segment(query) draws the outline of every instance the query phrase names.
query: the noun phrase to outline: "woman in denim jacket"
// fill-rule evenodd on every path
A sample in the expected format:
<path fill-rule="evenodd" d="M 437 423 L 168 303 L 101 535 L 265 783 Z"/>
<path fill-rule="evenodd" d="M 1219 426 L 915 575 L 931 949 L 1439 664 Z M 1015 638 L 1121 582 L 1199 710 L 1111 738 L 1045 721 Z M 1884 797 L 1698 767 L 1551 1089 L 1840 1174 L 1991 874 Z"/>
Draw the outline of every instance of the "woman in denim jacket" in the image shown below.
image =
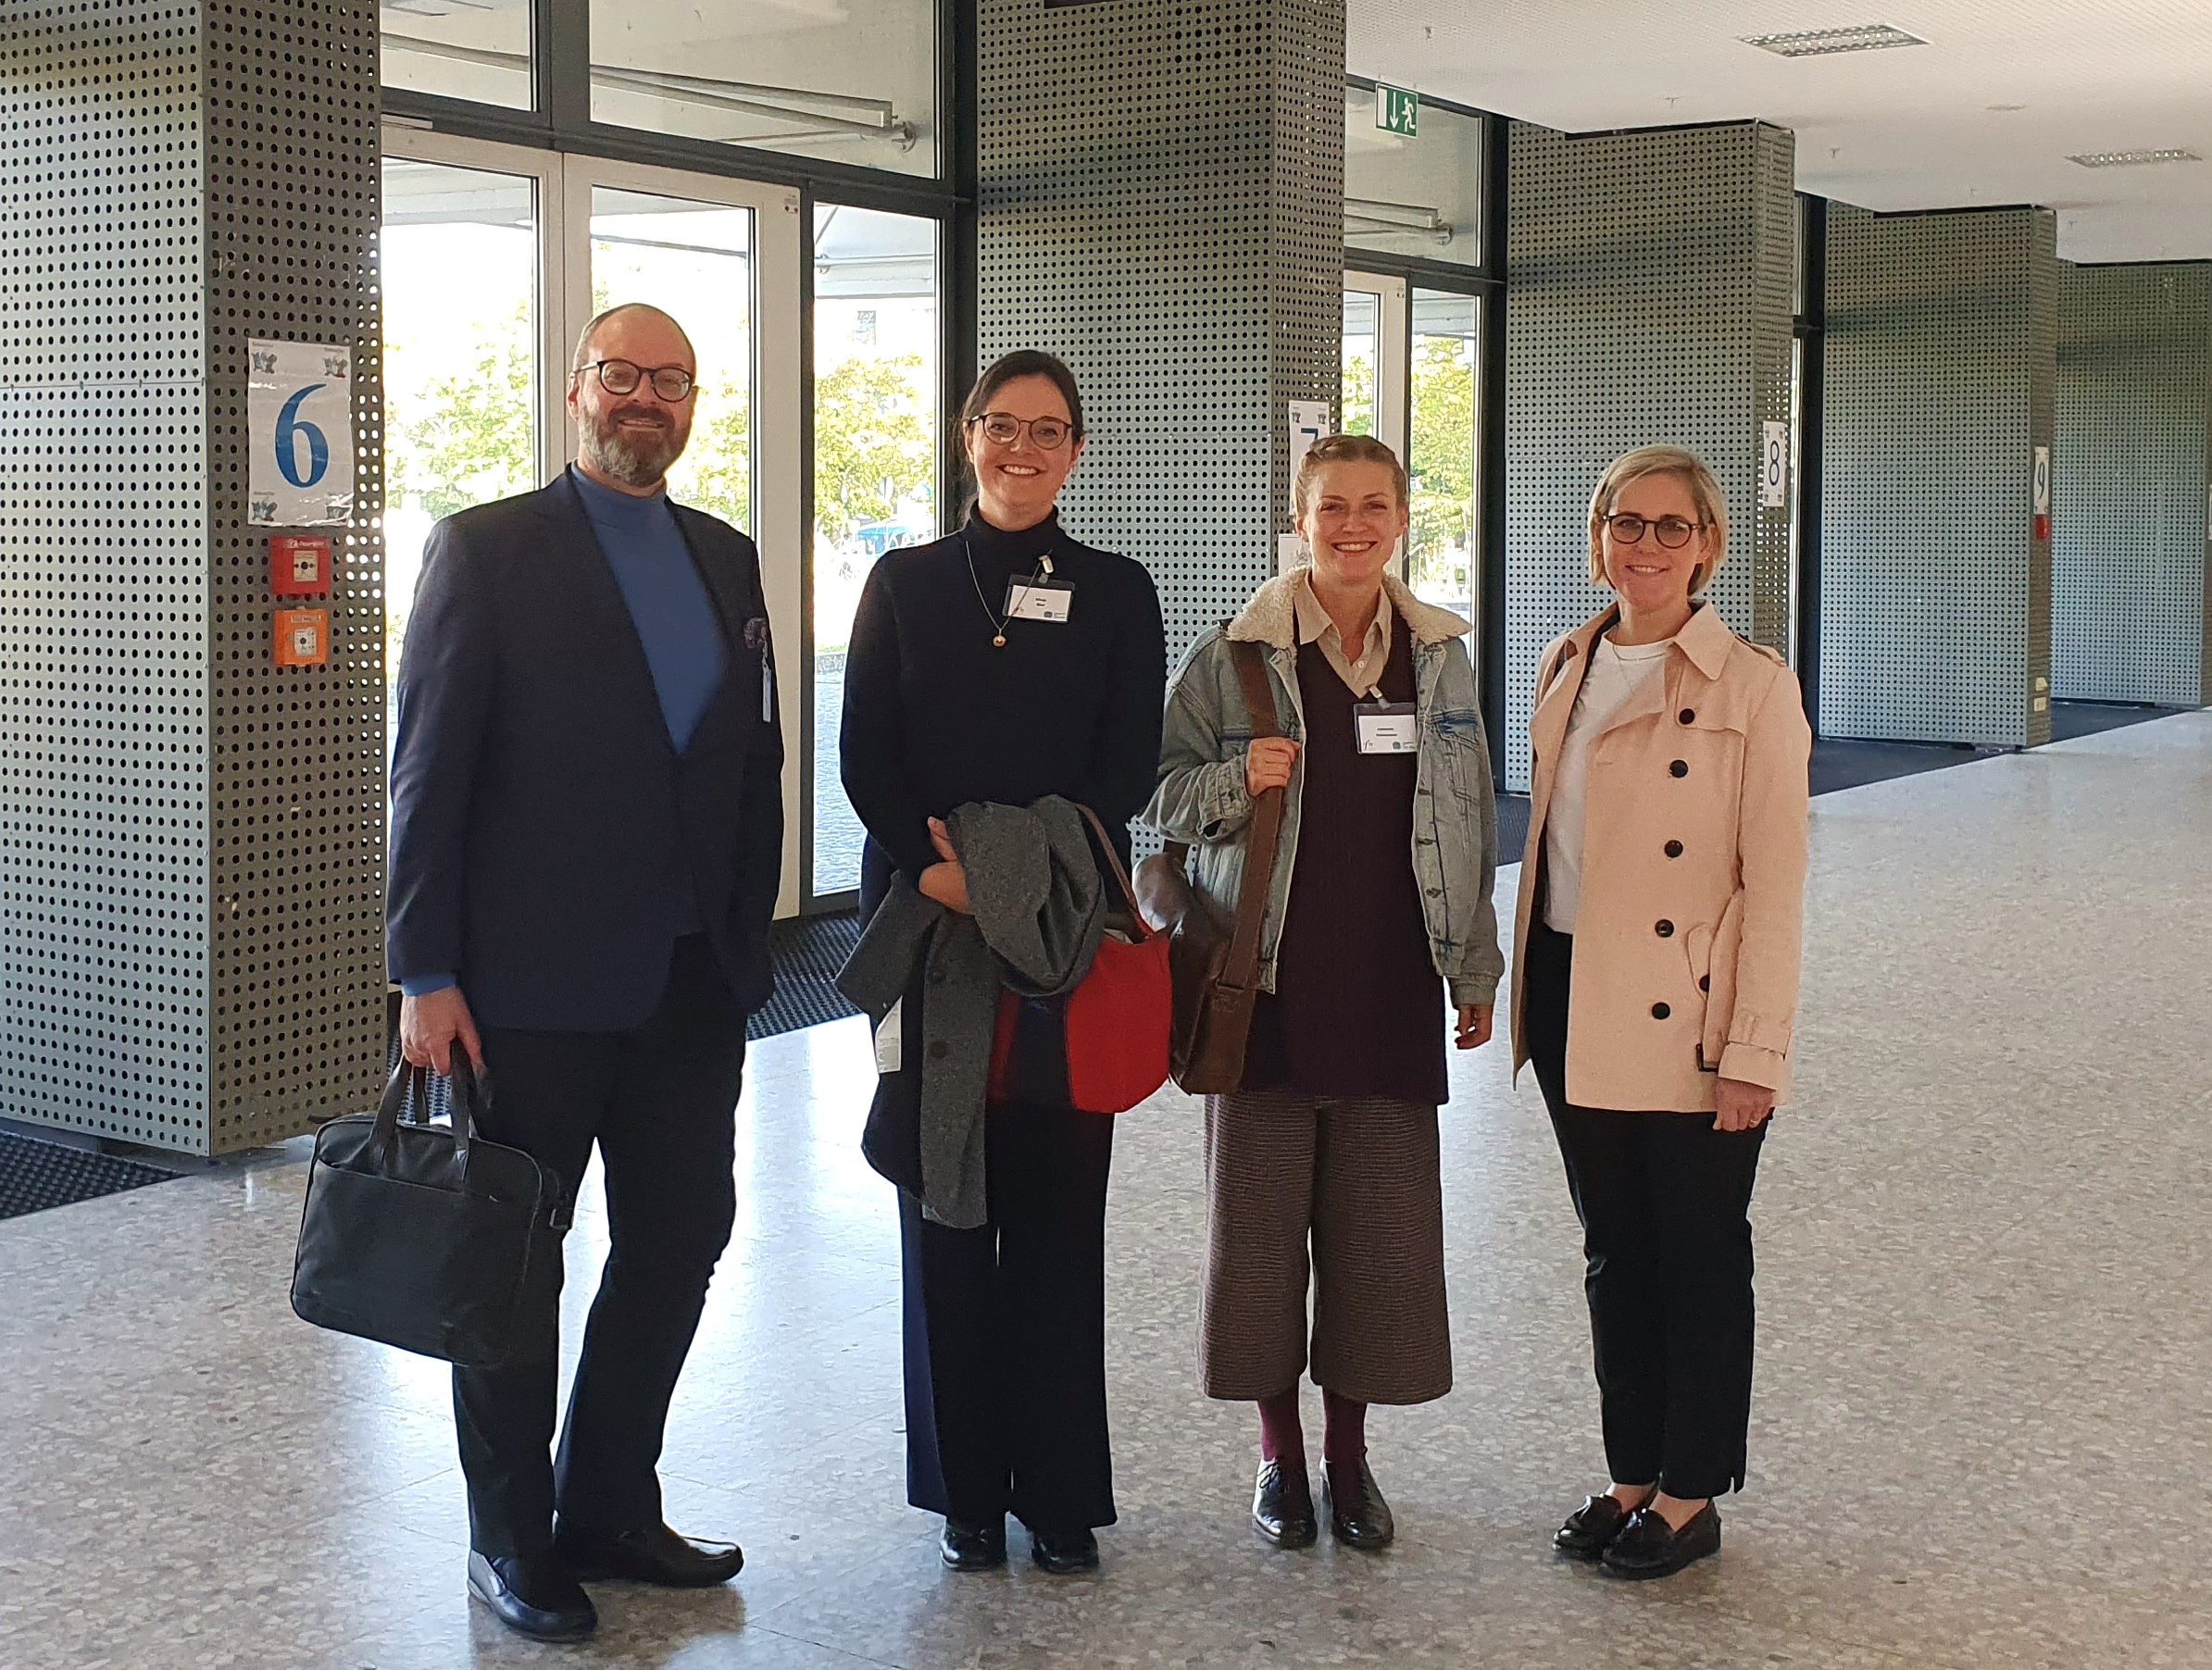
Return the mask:
<path fill-rule="evenodd" d="M 1201 1331 L 1201 1373 L 1209 1397 L 1258 1403 L 1262 1451 L 1252 1517 L 1262 1535 L 1281 1547 L 1304 1547 L 1318 1535 L 1299 1416 L 1301 1374 L 1309 1367 L 1324 1396 L 1324 1482 L 1333 1537 L 1349 1547 L 1381 1549 L 1393 1539 L 1392 1514 L 1364 1460 L 1367 1404 L 1432 1401 L 1450 1390 L 1437 1109 L 1447 1099 L 1444 987 L 1456 1012 L 1459 1049 L 1487 1041 L 1502 961 L 1493 910 L 1496 803 L 1463 619 L 1420 602 L 1387 572 L 1408 526 L 1407 474 L 1391 450 L 1368 437 L 1324 439 L 1301 462 L 1293 499 L 1313 564 L 1264 585 L 1232 623 L 1202 634 L 1183 661 L 1167 706 L 1159 781 L 1145 821 L 1196 852 L 1194 882 L 1226 916 L 1236 908 L 1254 798 L 1280 787 L 1287 797 L 1261 938 L 1260 998 L 1240 1090 L 1206 1103 L 1209 1230 Z M 1230 645 L 1242 641 L 1264 645 L 1281 737 L 1255 740 Z M 1309 1353 L 1306 1299 L 1310 1275 L 1316 1290 Z"/>

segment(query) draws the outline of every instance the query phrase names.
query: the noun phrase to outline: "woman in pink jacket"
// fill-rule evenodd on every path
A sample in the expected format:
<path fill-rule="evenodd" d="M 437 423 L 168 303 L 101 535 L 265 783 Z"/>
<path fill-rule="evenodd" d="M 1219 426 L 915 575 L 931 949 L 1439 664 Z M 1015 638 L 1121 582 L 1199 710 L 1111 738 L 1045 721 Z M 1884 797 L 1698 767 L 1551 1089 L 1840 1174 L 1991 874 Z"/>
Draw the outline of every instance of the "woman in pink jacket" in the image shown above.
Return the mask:
<path fill-rule="evenodd" d="M 1554 1537 L 1556 1550 L 1628 1577 L 1662 1577 L 1718 1549 L 1721 1525 L 1712 1499 L 1743 1483 L 1753 1358 L 1753 1254 L 1747 1211 L 1768 1118 L 1785 1090 L 1799 978 L 1810 738 L 1796 681 L 1777 654 L 1739 639 L 1700 594 L 1727 552 L 1727 505 L 1712 473 L 1692 453 L 1649 446 L 1617 459 L 1599 482 L 1589 514 L 1591 579 L 1616 592 L 1614 604 L 1551 646 L 1540 663 L 1532 723 L 1531 820 L 1519 888 L 1512 1011 L 1516 1070 L 1531 1061 L 1552 1116 L 1586 1245 L 1586 1283 L 1611 1489 L 1585 1501 Z"/>

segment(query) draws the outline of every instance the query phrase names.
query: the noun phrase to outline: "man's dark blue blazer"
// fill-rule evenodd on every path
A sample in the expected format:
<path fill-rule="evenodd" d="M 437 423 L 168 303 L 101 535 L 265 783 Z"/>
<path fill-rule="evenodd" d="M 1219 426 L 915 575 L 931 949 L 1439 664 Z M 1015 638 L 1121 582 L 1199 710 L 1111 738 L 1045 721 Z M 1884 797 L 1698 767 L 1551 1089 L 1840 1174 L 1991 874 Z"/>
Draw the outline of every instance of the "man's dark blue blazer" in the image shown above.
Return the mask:
<path fill-rule="evenodd" d="M 724 680 L 681 755 L 673 748 L 641 639 L 576 491 L 566 475 L 545 490 L 464 511 L 439 523 L 430 538 L 402 660 L 393 788 L 387 957 L 394 980 L 453 971 L 480 1026 L 591 1033 L 631 1030 L 651 1016 L 665 985 L 674 941 L 688 928 L 705 929 L 735 996 L 734 1024 L 765 1003 L 771 985 L 766 941 L 781 868 L 783 753 L 772 683 L 763 683 L 773 658 L 756 545 L 718 518 L 678 505 L 673 512 L 722 623 L 728 654 Z"/>

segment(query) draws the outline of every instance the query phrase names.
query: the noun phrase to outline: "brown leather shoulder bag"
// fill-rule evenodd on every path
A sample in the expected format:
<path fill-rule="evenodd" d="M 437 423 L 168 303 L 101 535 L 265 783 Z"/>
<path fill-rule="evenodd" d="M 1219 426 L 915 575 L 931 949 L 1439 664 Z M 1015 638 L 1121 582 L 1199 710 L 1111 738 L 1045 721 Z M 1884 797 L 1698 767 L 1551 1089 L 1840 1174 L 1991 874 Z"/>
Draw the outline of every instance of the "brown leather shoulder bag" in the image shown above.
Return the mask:
<path fill-rule="evenodd" d="M 1219 1095 L 1241 1089 L 1256 997 L 1261 931 L 1275 865 L 1287 791 L 1274 788 L 1256 797 L 1245 836 L 1245 864 L 1235 915 L 1230 919 L 1193 885 L 1188 873 L 1188 844 L 1172 843 L 1139 866 L 1134 882 L 1139 904 L 1148 923 L 1169 935 L 1174 1017 L 1170 1052 L 1171 1075 L 1185 1092 Z M 1281 735 L 1267 673 L 1264 646 L 1252 642 L 1230 642 L 1228 647 L 1242 689 L 1255 740 Z"/>

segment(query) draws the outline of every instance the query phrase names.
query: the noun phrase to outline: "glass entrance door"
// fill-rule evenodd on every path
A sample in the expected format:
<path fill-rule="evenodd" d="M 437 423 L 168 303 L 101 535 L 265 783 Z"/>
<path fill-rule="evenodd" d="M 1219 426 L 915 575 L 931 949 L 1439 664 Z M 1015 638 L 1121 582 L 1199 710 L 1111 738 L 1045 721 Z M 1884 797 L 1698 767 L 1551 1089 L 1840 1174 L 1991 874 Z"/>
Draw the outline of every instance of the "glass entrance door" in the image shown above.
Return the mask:
<path fill-rule="evenodd" d="M 563 251 L 569 345 L 594 314 L 627 302 L 650 303 L 675 318 L 692 339 L 698 360 L 696 405 L 690 444 L 669 476 L 671 496 L 725 519 L 752 536 L 761 554 L 763 584 L 781 686 L 786 834 L 777 914 L 795 914 L 802 903 L 799 826 L 807 704 L 802 686 L 803 500 L 801 470 L 805 425 L 799 354 L 802 280 L 799 195 L 789 189 L 572 156 L 564 168 Z M 571 458 L 577 443 L 564 406 L 562 419 Z"/>
<path fill-rule="evenodd" d="M 1411 485 L 1411 522 L 1400 573 L 1417 594 L 1473 622 L 1481 591 L 1480 371 L 1481 298 L 1426 285 L 1416 289 L 1403 277 L 1351 269 L 1344 276 L 1340 423 L 1345 432 L 1372 435 L 1392 447 L 1407 467 Z"/>
<path fill-rule="evenodd" d="M 1403 278 L 1347 270 L 1344 284 L 1340 422 L 1343 432 L 1375 436 L 1405 458 L 1408 428 L 1406 338 L 1408 286 Z"/>

